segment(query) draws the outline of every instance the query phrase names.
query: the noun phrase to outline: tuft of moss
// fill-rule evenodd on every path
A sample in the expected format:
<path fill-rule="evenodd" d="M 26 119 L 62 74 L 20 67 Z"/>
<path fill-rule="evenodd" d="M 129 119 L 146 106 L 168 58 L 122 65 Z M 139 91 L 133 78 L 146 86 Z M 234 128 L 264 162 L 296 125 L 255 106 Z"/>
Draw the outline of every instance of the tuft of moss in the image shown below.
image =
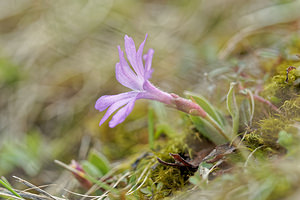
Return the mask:
<path fill-rule="evenodd" d="M 260 120 L 256 122 L 256 129 L 245 136 L 246 144 L 252 148 L 256 148 L 263 145 L 267 148 L 268 147 L 274 150 L 281 151 L 282 147 L 278 143 L 278 135 L 280 131 L 284 130 L 288 132 L 291 128 L 291 125 L 296 121 L 300 121 L 300 89 L 299 85 L 298 80 L 300 80 L 300 69 L 299 71 L 300 62 L 284 61 L 277 65 L 276 70 L 279 73 L 273 77 L 270 82 L 262 93 L 262 95 L 280 108 L 280 113 L 270 113 L 269 117 Z M 293 66 L 298 67 L 288 73 L 288 81 L 286 81 L 287 75 L 287 71 L 286 71 L 289 66 Z"/>
<path fill-rule="evenodd" d="M 283 62 L 276 67 L 277 75 L 273 76 L 273 77 L 270 82 L 270 83 L 265 86 L 265 89 L 262 94 L 265 98 L 269 100 L 273 103 L 277 105 L 281 105 L 287 100 L 294 98 L 298 95 L 299 95 L 300 89 L 300 66 L 300 62 L 292 62 L 288 61 L 290 62 Z M 286 71 L 289 66 L 293 66 L 297 68 L 295 69 L 290 71 L 288 75 L 288 81 L 286 81 L 287 75 L 287 71 Z"/>
<path fill-rule="evenodd" d="M 281 108 L 283 115 L 284 116 L 285 116 L 287 120 L 298 121 L 299 123 L 300 119 L 300 95 L 295 98 L 291 100 L 287 101 L 285 101 Z"/>
<path fill-rule="evenodd" d="M 157 159 L 158 158 L 167 162 L 174 163 L 174 159 L 168 153 L 175 153 L 179 154 L 183 156 L 188 154 L 191 151 L 188 147 L 185 142 L 184 136 L 175 138 L 171 139 L 169 142 L 165 143 L 165 141 L 157 145 L 156 153 L 154 152 L 140 161 L 133 173 L 135 178 L 134 183 L 139 177 L 143 176 L 144 177 L 140 180 L 145 179 L 144 184 L 134 193 L 141 198 L 161 199 L 170 195 L 174 192 L 178 190 L 183 188 L 188 182 L 189 177 L 195 173 L 190 171 L 186 168 L 182 168 L 163 165 L 158 162 Z M 147 170 L 146 175 L 142 174 L 144 170 Z"/>

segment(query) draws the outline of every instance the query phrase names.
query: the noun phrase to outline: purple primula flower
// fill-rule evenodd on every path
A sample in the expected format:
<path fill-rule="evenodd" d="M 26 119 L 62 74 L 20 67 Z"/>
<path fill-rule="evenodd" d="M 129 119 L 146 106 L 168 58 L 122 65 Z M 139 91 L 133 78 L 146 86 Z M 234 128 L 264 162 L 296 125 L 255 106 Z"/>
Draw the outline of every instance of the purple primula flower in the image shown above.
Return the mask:
<path fill-rule="evenodd" d="M 102 125 L 108 118 L 112 113 L 119 109 L 119 111 L 114 115 L 109 123 L 110 128 L 114 127 L 118 124 L 123 122 L 133 109 L 135 101 L 139 99 L 149 99 L 156 100 L 162 102 L 166 104 L 171 104 L 172 99 L 171 95 L 160 90 L 151 84 L 148 80 L 151 76 L 153 70 L 151 68 L 152 58 L 154 51 L 153 49 L 149 49 L 147 53 L 143 57 L 143 50 L 147 37 L 147 35 L 137 51 L 134 42 L 132 38 L 126 35 L 124 39 L 125 39 L 125 51 L 132 68 L 128 64 L 124 57 L 124 54 L 119 45 L 118 48 L 120 61 L 116 65 L 116 79 L 123 85 L 128 88 L 132 90 L 132 91 L 115 95 L 106 95 L 99 98 L 96 103 L 95 108 L 100 111 L 103 111 L 108 108 L 106 113 L 101 120 L 99 125 Z M 145 67 L 143 63 L 143 59 L 145 60 Z"/>
<path fill-rule="evenodd" d="M 132 68 L 128 64 L 124 57 L 124 54 L 119 45 L 118 48 L 120 61 L 116 65 L 116 79 L 124 86 L 132 90 L 132 91 L 123 93 L 116 95 L 106 95 L 99 98 L 94 107 L 101 112 L 108 108 L 107 111 L 101 120 L 99 125 L 101 125 L 117 110 L 118 110 L 109 123 L 109 127 L 113 128 L 117 125 L 123 122 L 133 109 L 135 101 L 139 99 L 149 99 L 158 101 L 177 108 L 177 109 L 187 113 L 204 117 L 206 116 L 205 111 L 198 105 L 189 100 L 180 97 L 174 94 L 170 94 L 162 91 L 157 88 L 149 82 L 153 70 L 151 69 L 152 59 L 154 51 L 153 49 L 149 49 L 147 53 L 143 56 L 143 49 L 147 38 L 147 34 L 137 52 L 133 39 L 125 34 L 125 51 Z M 142 63 L 144 58 L 144 64 Z"/>

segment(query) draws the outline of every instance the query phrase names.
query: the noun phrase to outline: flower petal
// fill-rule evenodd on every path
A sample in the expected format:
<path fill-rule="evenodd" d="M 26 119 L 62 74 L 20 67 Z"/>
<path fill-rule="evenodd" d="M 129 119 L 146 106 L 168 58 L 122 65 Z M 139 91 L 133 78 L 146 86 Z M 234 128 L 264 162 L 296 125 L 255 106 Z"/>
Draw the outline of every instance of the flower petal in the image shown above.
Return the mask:
<path fill-rule="evenodd" d="M 121 63 L 117 63 L 115 68 L 116 78 L 120 84 L 121 83 L 124 86 L 133 90 L 138 90 L 142 88 L 142 83 L 140 83 L 138 78 L 137 77 L 130 68 L 120 64 Z"/>
<path fill-rule="evenodd" d="M 114 115 L 109 123 L 109 127 L 112 128 L 121 123 L 125 120 L 125 119 L 131 112 L 133 110 L 134 104 L 136 100 L 136 98 L 134 98 L 129 101 L 127 105 L 122 108 Z"/>
<path fill-rule="evenodd" d="M 123 93 L 116 95 L 108 95 L 102 96 L 97 100 L 95 105 L 95 109 L 99 110 L 101 112 L 105 110 L 108 107 L 114 103 L 121 100 L 125 99 L 129 99 L 136 96 L 137 94 L 137 92 L 133 91 L 129 92 Z"/>
<path fill-rule="evenodd" d="M 147 53 L 147 55 L 146 53 L 143 57 L 145 61 L 145 68 L 144 77 L 146 80 L 150 79 L 153 71 L 153 69 L 151 69 L 153 54 L 154 54 L 154 50 L 153 49 L 149 49 Z"/>
<path fill-rule="evenodd" d="M 142 42 L 137 52 L 137 61 L 139 73 L 143 76 L 141 77 L 144 78 L 145 68 L 144 70 L 143 62 L 143 58 L 142 60 L 143 54 L 143 49 L 148 35 L 146 34 L 144 41 Z"/>
<path fill-rule="evenodd" d="M 127 57 L 130 63 L 137 74 L 139 76 L 143 77 L 143 73 L 142 75 L 141 73 L 138 66 L 137 61 L 137 56 L 135 44 L 132 38 L 127 36 L 126 34 L 124 39 L 125 41 L 125 51 L 127 55 Z"/>
<path fill-rule="evenodd" d="M 106 120 L 107 120 L 110 115 L 118 109 L 126 104 L 127 104 L 133 100 L 135 101 L 136 98 L 134 97 L 126 99 L 125 99 L 118 101 L 114 103 L 110 106 L 105 114 L 101 120 L 99 124 L 100 127 Z M 126 105 L 125 107 L 127 107 Z"/>

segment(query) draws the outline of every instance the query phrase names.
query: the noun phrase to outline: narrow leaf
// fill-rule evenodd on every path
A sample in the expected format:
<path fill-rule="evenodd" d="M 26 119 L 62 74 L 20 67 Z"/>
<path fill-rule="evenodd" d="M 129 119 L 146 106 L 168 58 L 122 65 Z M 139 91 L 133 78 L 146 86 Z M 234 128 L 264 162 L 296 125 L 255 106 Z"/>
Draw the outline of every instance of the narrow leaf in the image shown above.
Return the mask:
<path fill-rule="evenodd" d="M 204 119 L 197 116 L 190 116 L 190 118 L 198 131 L 204 136 L 214 143 L 214 144 L 218 145 L 219 144 L 223 144 L 227 142 L 226 138 L 225 138 L 221 135 L 220 134 L 208 121 Z"/>
<path fill-rule="evenodd" d="M 223 128 L 224 128 L 224 121 L 219 113 L 216 108 L 209 103 L 203 96 L 195 94 L 191 92 L 185 92 L 185 95 L 189 96 L 187 97 L 192 97 L 196 102 L 199 105 L 207 112 L 207 114 L 211 116 L 218 124 L 220 126 Z"/>
<path fill-rule="evenodd" d="M 14 191 L 14 189 L 9 185 L 11 184 L 7 183 L 5 182 L 7 181 L 0 179 L 0 184 L 8 190 L 17 197 L 21 198 L 22 199 L 23 199 L 18 193 Z"/>
<path fill-rule="evenodd" d="M 101 153 L 94 150 L 93 150 L 89 153 L 88 160 L 88 161 L 98 168 L 103 174 L 104 176 L 110 169 L 109 162 L 104 155 L 101 154 Z"/>
<path fill-rule="evenodd" d="M 236 84 L 237 83 L 233 82 L 230 84 L 230 88 L 229 91 L 227 95 L 227 108 L 232 118 L 233 123 L 232 126 L 232 136 L 235 137 L 233 136 L 237 135 L 239 126 L 239 111 L 235 96 L 234 89 L 234 88 Z"/>
<path fill-rule="evenodd" d="M 95 166 L 91 163 L 87 161 L 83 161 L 82 163 L 82 167 L 85 172 L 89 175 L 93 177 L 98 178 L 102 177 L 103 175 L 102 171 L 101 171 Z"/>

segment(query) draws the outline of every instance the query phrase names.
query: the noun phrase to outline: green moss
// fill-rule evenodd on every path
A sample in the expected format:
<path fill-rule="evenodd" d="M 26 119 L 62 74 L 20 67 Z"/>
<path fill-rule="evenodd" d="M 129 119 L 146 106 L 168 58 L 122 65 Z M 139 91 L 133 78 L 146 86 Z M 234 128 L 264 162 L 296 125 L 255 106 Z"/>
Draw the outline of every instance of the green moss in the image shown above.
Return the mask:
<path fill-rule="evenodd" d="M 281 108 L 283 114 L 282 115 L 288 119 L 286 120 L 291 120 L 300 121 L 300 96 L 297 97 L 291 100 L 287 101 L 285 101 Z"/>
<path fill-rule="evenodd" d="M 298 95 L 299 95 L 299 82 L 297 85 L 297 83 L 300 79 L 299 80 L 300 76 L 299 68 L 295 69 L 296 70 L 291 70 L 288 76 L 288 80 L 286 83 L 287 73 L 286 71 L 289 66 L 293 66 L 297 67 L 300 66 L 300 62 L 283 62 L 282 64 L 278 65 L 276 69 L 277 69 L 278 73 L 277 75 L 273 76 L 270 83 L 265 86 L 265 90 L 261 94 L 268 100 L 277 105 L 281 105 L 282 104 L 287 100 L 289 100 L 293 98 Z"/>
<path fill-rule="evenodd" d="M 282 149 L 278 143 L 278 135 L 280 131 L 284 130 L 288 132 L 294 132 L 292 126 L 296 121 L 300 121 L 300 97 L 290 100 L 285 101 L 283 105 L 280 107 L 281 113 L 259 121 L 256 126 L 259 127 L 245 136 L 245 140 L 248 145 L 253 148 L 257 148 L 259 146 L 263 145 L 266 147 L 270 147 L 277 150 Z"/>
<path fill-rule="evenodd" d="M 167 166 L 159 163 L 156 158 L 159 158 L 167 162 L 174 163 L 174 159 L 168 153 L 177 153 L 181 155 L 186 155 L 190 150 L 185 143 L 184 136 L 171 139 L 168 143 L 162 142 L 157 146 L 157 151 L 152 155 L 148 156 L 140 161 L 137 167 L 134 171 L 134 177 L 133 184 L 137 180 L 142 176 L 141 180 L 146 179 L 145 183 L 134 193 L 141 198 L 145 198 L 145 197 L 153 199 L 161 199 L 184 187 L 188 180 L 188 178 L 195 173 L 190 171 L 186 168 L 182 169 L 177 167 Z M 145 169 L 148 172 L 144 172 Z"/>
<path fill-rule="evenodd" d="M 280 108 L 280 113 L 271 112 L 263 118 L 254 118 L 257 120 L 254 124 L 253 131 L 246 135 L 245 138 L 246 144 L 252 148 L 256 148 L 263 145 L 267 148 L 269 148 L 277 150 L 281 150 L 283 148 L 277 143 L 278 137 L 278 133 L 282 130 L 289 132 L 291 126 L 295 121 L 299 121 L 300 117 L 300 89 L 299 85 L 300 81 L 300 62 L 282 60 L 276 64 L 273 61 L 273 68 L 275 68 L 275 75 L 271 78 L 269 83 L 266 85 L 264 90 L 261 95 L 266 99 L 270 101 L 278 107 Z M 286 81 L 287 75 L 287 71 L 286 71 L 289 66 L 293 66 L 297 68 L 290 71 L 288 77 L 288 81 Z M 260 110 L 256 109 L 256 116 L 260 115 L 259 111 Z"/>

